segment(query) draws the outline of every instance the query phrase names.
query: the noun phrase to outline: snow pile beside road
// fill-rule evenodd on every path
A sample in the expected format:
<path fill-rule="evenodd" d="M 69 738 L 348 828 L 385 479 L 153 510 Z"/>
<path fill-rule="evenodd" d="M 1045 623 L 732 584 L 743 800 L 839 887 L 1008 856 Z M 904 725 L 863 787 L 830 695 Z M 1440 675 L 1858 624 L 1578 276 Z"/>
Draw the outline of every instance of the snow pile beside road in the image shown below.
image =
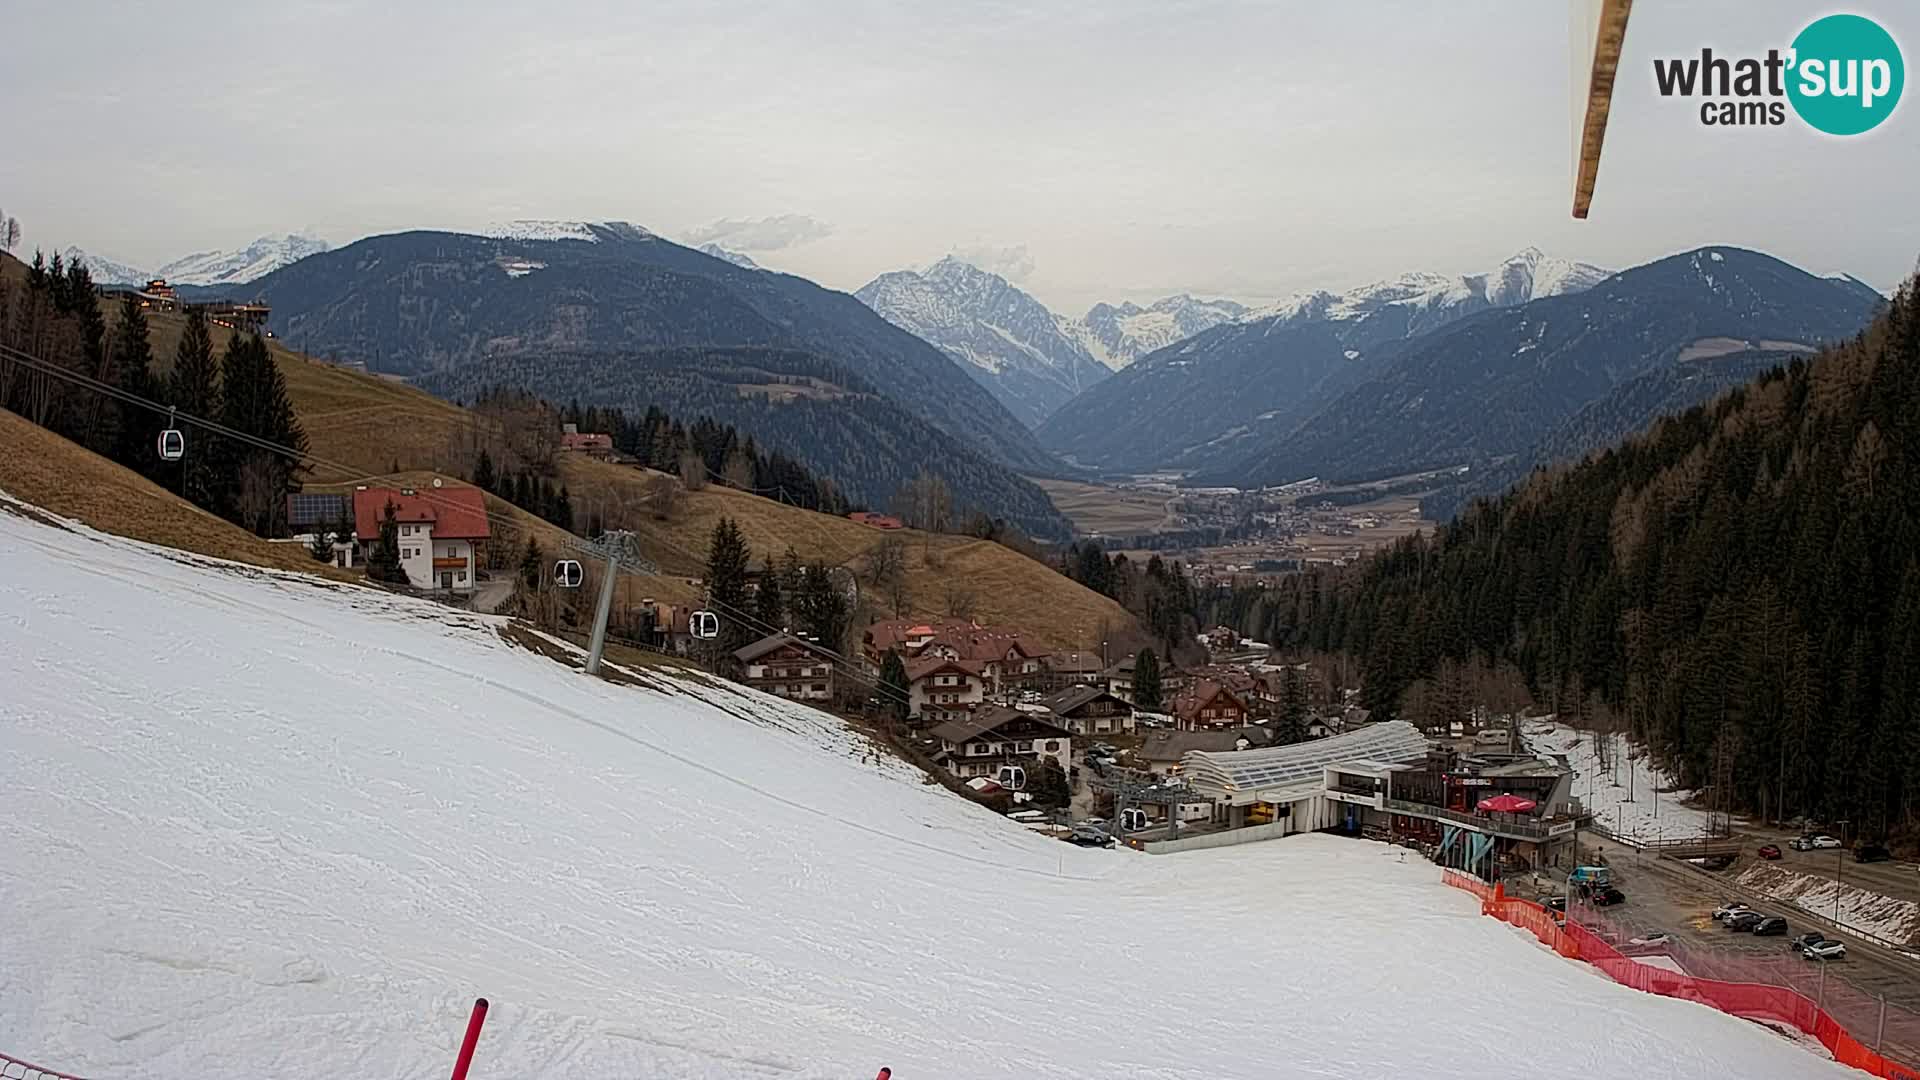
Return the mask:
<path fill-rule="evenodd" d="M 1892 946 L 1905 947 L 1920 943 L 1920 905 L 1816 874 L 1802 874 L 1777 865 L 1758 862 L 1740 875 L 1738 884 L 1836 922 L 1857 933 Z"/>
<path fill-rule="evenodd" d="M 1624 733 L 1603 734 L 1577 729 L 1553 720 L 1529 720 L 1521 731 L 1530 752 L 1549 756 L 1562 755 L 1576 772 L 1572 792 L 1594 816 L 1595 823 L 1619 837 L 1645 842 L 1710 836 L 1708 813 L 1682 804 L 1695 793 L 1672 790 L 1674 782 L 1659 771 L 1645 752 L 1632 746 Z M 1599 740 L 1606 740 L 1607 768 L 1602 768 Z"/>
<path fill-rule="evenodd" d="M 1175 857 L 1084 850 L 1036 836 L 873 754 L 829 717 L 737 688 L 645 672 L 654 689 L 593 679 L 500 638 L 501 621 L 369 590 L 241 568 L 27 520 L 0 510 L 0 1049 L 88 1076 L 444 1076 L 474 995 L 493 1001 L 474 1075 L 844 1080 L 890 1065 L 901 1080 L 964 1078 L 1481 1077 L 1502 1052 L 1540 1046 L 1596 1075 L 1778 1079 L 1852 1076 L 1706 1007 L 1629 991 L 1538 948 L 1400 849 L 1318 835 Z"/>

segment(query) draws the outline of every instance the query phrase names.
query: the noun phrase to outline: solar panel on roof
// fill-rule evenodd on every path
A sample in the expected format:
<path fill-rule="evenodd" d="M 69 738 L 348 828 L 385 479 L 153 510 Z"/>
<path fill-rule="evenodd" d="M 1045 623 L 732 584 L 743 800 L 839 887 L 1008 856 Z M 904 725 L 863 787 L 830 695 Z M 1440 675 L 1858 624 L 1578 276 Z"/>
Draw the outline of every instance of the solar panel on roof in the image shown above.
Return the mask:
<path fill-rule="evenodd" d="M 1370 726 L 1359 731 L 1289 746 L 1256 750 L 1222 752 L 1190 751 L 1183 760 L 1183 771 L 1196 783 L 1218 788 L 1245 790 L 1282 784 L 1321 775 L 1326 766 L 1360 758 L 1396 763 L 1418 760 L 1426 755 L 1428 742 L 1411 724 L 1396 721 Z"/>

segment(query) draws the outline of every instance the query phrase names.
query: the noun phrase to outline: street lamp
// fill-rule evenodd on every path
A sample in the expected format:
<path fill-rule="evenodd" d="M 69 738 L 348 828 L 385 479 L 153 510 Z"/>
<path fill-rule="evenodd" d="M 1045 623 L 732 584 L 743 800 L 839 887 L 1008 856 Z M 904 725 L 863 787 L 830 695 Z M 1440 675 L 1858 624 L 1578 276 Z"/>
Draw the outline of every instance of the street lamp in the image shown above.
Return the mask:
<path fill-rule="evenodd" d="M 1844 863 L 1846 827 L 1850 822 L 1846 819 L 1840 819 L 1835 823 L 1840 827 L 1841 835 L 1841 844 L 1836 850 L 1836 873 L 1835 912 L 1834 921 L 1837 926 L 1842 925 L 1840 917 L 1841 891 L 1841 882 L 1843 875 Z"/>

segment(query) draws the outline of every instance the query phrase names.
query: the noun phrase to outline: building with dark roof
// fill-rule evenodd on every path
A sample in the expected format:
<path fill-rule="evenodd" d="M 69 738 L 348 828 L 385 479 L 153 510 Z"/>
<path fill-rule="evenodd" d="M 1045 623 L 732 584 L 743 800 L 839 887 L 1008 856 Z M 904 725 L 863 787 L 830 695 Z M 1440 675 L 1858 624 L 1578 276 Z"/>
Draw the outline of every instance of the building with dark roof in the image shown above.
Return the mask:
<path fill-rule="evenodd" d="M 1071 733 L 1054 722 L 1046 710 L 988 706 L 937 725 L 929 733 L 937 745 L 935 760 L 960 778 L 996 777 L 1003 765 L 1018 765 L 1029 768 L 1046 758 L 1055 761 L 1063 771 L 1071 767 Z"/>
<path fill-rule="evenodd" d="M 1099 686 L 1081 686 L 1067 688 L 1043 699 L 1040 704 L 1049 710 L 1054 722 L 1080 736 L 1122 733 L 1129 734 L 1134 730 L 1134 711 L 1130 704 Z"/>
<path fill-rule="evenodd" d="M 763 638 L 734 652 L 735 659 L 744 665 L 743 682 L 762 691 L 792 700 L 817 703 L 831 701 L 834 690 L 834 672 L 832 659 L 816 645 L 792 634 L 780 633 Z"/>

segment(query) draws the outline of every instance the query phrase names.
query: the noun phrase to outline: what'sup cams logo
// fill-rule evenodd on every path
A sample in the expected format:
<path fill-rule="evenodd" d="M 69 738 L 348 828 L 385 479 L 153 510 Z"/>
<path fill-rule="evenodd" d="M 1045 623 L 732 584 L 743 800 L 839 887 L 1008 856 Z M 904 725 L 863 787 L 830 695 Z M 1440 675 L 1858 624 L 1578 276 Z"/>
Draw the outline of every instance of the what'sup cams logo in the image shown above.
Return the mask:
<path fill-rule="evenodd" d="M 1873 20 L 1851 13 L 1824 17 L 1804 27 L 1785 51 L 1770 48 L 1764 58 L 1726 58 L 1704 47 L 1698 57 L 1653 60 L 1656 85 L 1661 97 L 1700 98 L 1699 121 L 1706 126 L 1775 126 L 1785 124 L 1788 105 L 1806 124 L 1828 135 L 1845 136 L 1866 133 L 1883 123 L 1897 107 L 1904 86 L 1904 66 L 1900 49 L 1890 34 Z"/>

